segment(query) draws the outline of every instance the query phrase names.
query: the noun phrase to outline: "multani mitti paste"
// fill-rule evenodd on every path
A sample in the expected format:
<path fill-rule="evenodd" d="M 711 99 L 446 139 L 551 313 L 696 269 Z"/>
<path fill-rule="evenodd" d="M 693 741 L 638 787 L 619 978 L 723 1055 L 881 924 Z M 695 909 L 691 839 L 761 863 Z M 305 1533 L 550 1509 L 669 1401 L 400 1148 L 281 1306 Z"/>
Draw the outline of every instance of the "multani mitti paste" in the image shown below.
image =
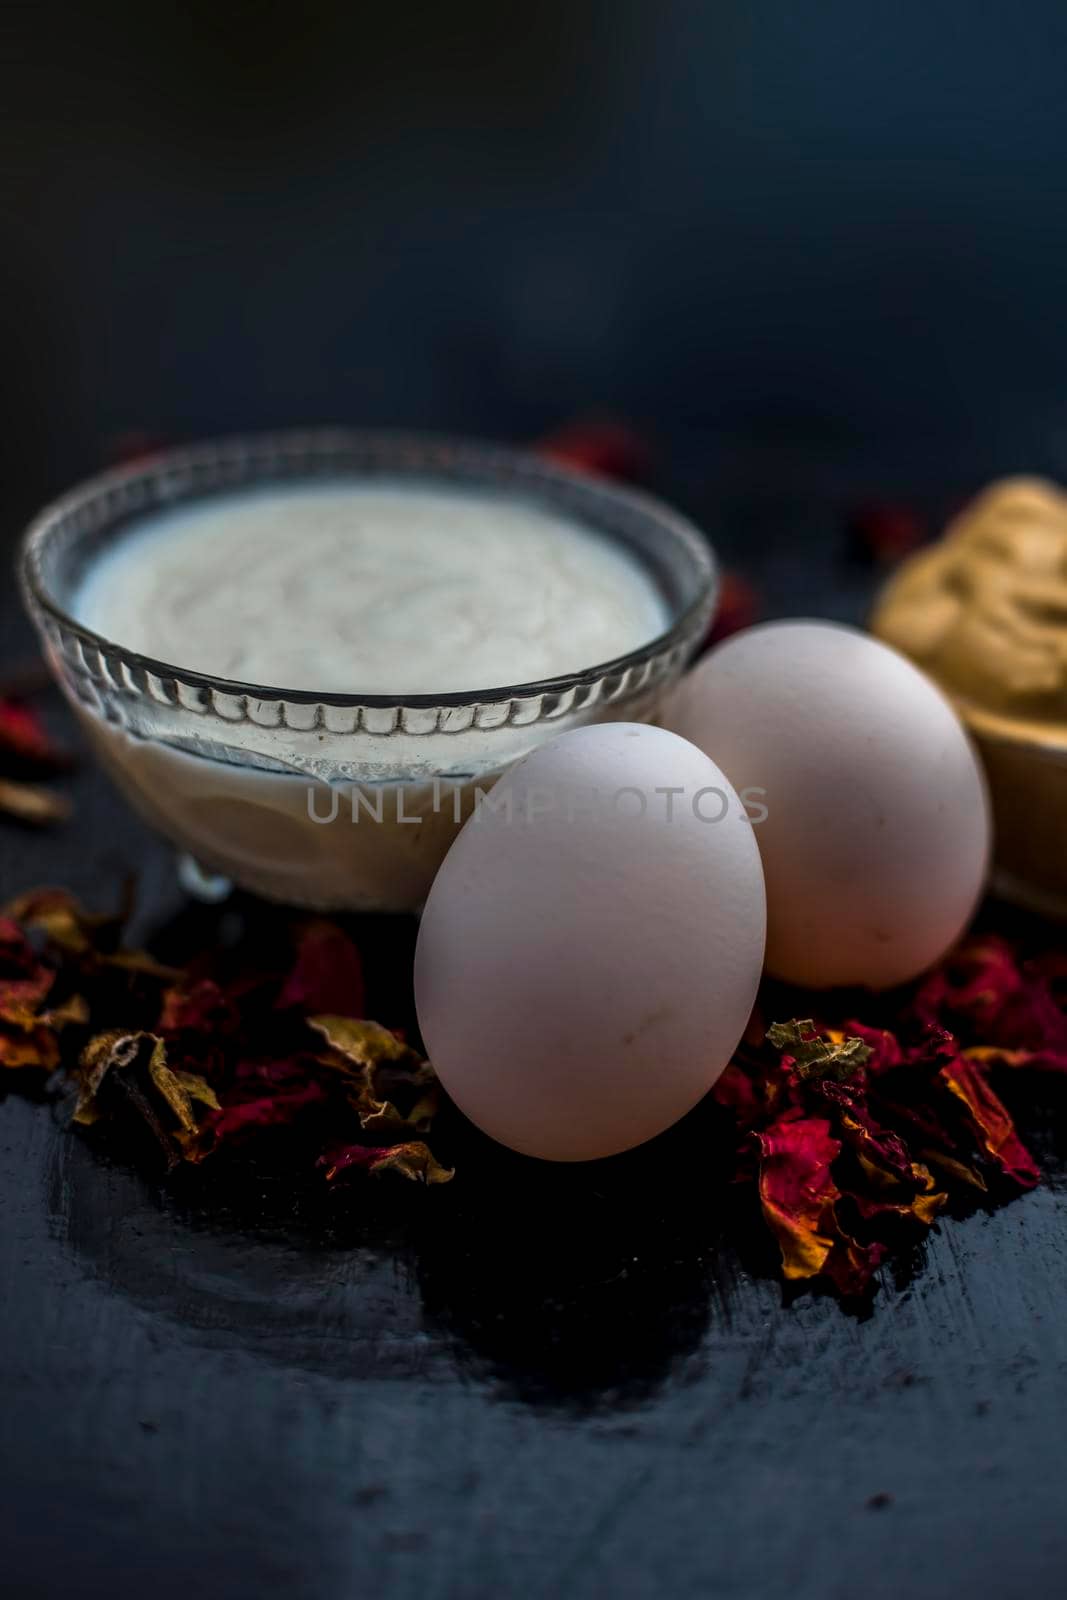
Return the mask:
<path fill-rule="evenodd" d="M 872 615 L 872 631 L 916 661 L 951 695 L 977 744 L 986 768 L 995 815 L 998 887 L 1037 910 L 1067 915 L 1067 493 L 1039 479 L 1017 478 L 993 484 L 961 513 L 938 544 L 910 558 L 889 583 Z"/>

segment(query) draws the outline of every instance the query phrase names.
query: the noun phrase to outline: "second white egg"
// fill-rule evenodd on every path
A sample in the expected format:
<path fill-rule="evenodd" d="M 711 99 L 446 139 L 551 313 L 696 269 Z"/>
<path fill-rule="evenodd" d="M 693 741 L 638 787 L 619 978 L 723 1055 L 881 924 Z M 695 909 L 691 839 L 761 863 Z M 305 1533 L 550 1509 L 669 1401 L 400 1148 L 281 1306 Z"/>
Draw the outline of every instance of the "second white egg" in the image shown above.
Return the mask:
<path fill-rule="evenodd" d="M 941 957 L 966 927 L 983 888 L 990 855 L 990 818 L 983 773 L 960 721 L 941 691 L 904 657 L 871 637 L 846 626 L 803 620 L 760 625 L 725 640 L 687 677 L 676 698 L 671 724 L 713 756 L 748 800 L 755 796 L 767 815 L 754 829 L 763 857 L 768 903 L 767 968 L 776 976 L 810 987 L 857 985 L 883 989 L 912 978 Z"/>

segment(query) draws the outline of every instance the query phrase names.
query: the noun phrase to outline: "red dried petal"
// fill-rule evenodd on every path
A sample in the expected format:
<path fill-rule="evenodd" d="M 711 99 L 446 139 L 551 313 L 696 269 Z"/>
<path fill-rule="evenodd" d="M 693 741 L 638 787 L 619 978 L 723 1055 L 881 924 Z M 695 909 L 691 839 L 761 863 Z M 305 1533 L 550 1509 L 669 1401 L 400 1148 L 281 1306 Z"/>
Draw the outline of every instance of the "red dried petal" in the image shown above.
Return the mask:
<path fill-rule="evenodd" d="M 233 1079 L 235 1086 L 254 1092 L 263 1086 L 276 1090 L 294 1084 L 302 1084 L 314 1075 L 315 1065 L 313 1060 L 302 1053 L 292 1057 L 263 1058 L 240 1058 L 233 1067 Z"/>
<path fill-rule="evenodd" d="M 734 1111 L 741 1130 L 773 1121 L 788 1111 L 802 1109 L 801 1087 L 793 1071 L 792 1059 L 787 1055 L 762 1050 L 757 1053 L 744 1047 L 721 1075 L 712 1089 L 713 1098 Z"/>
<path fill-rule="evenodd" d="M 1035 1163 L 1016 1133 L 1011 1117 L 984 1077 L 976 1064 L 961 1057 L 941 1069 L 940 1077 L 965 1108 L 969 1121 L 983 1148 L 1005 1176 L 1024 1188 L 1033 1187 L 1038 1181 L 1039 1173 Z"/>
<path fill-rule="evenodd" d="M 897 1037 L 889 1030 L 867 1026 L 851 1018 L 843 1026 L 845 1033 L 860 1038 L 873 1051 L 865 1066 L 865 1071 L 869 1079 L 901 1064 L 904 1059 L 904 1053 Z"/>
<path fill-rule="evenodd" d="M 351 1144 L 339 1147 L 319 1158 L 317 1165 L 324 1168 L 327 1181 L 332 1182 L 343 1175 L 359 1171 L 374 1173 L 395 1171 L 413 1181 L 428 1184 L 440 1184 L 450 1181 L 454 1170 L 441 1166 L 423 1141 L 404 1141 L 386 1146 Z"/>
<path fill-rule="evenodd" d="M 190 1033 L 208 1035 L 235 1033 L 241 1024 L 240 1014 L 230 998 L 217 982 L 209 978 L 202 978 L 187 986 L 183 984 L 174 985 L 165 992 L 158 1021 L 158 1031 L 165 1034 Z"/>
<path fill-rule="evenodd" d="M 825 1119 L 814 1117 L 783 1120 L 755 1135 L 760 1149 L 759 1188 L 764 1216 L 779 1242 L 784 1276 L 788 1279 L 815 1277 L 823 1270 L 834 1244 L 833 1206 L 840 1194 L 831 1174 L 831 1166 L 841 1148 Z"/>
<path fill-rule="evenodd" d="M 372 1170 L 383 1154 L 383 1148 L 379 1146 L 352 1143 L 334 1148 L 319 1158 L 316 1165 L 324 1169 L 327 1181 L 332 1182 L 339 1177 L 349 1173 Z"/>
<path fill-rule="evenodd" d="M 923 1229 L 930 1227 L 947 1203 L 948 1195 L 939 1185 L 927 1168 L 918 1162 L 912 1168 L 914 1191 L 907 1199 L 887 1198 L 883 1192 L 876 1195 L 849 1191 L 849 1201 L 866 1222 L 883 1221 L 890 1218 L 916 1225 Z"/>
<path fill-rule="evenodd" d="M 645 440 L 631 428 L 618 422 L 590 420 L 568 424 L 546 437 L 537 447 L 539 454 L 573 469 L 594 475 L 630 481 L 642 481 L 647 477 L 651 463 L 651 453 Z"/>
<path fill-rule="evenodd" d="M 0 965 L 7 976 L 27 975 L 35 972 L 40 964 L 37 954 L 18 922 L 5 916 L 0 918 Z"/>
<path fill-rule="evenodd" d="M 758 620 L 763 608 L 762 599 L 757 589 L 746 577 L 734 570 L 726 570 L 722 576 L 717 605 L 704 646 L 711 646 L 752 625 Z"/>
<path fill-rule="evenodd" d="M 5 772 L 45 775 L 66 771 L 72 765 L 70 755 L 52 739 L 36 711 L 24 703 L 8 699 L 0 699 L 0 764 Z"/>
<path fill-rule="evenodd" d="M 41 966 L 35 975 L 22 978 L 0 980 L 0 1021 L 18 1025 L 32 1025 L 41 1004 L 50 992 L 55 980 L 55 972 Z"/>
<path fill-rule="evenodd" d="M 915 997 L 913 1010 L 920 1023 L 959 1032 L 975 1031 L 986 1032 L 1020 991 L 1023 981 L 1019 966 L 1009 944 L 999 936 L 989 935 L 982 938 L 965 941 L 922 981 Z"/>
<path fill-rule="evenodd" d="M 55 1032 L 45 1024 L 27 1029 L 20 1028 L 12 1030 L 0 1027 L 0 1068 L 15 1070 L 30 1068 L 51 1072 L 58 1066 L 60 1057 L 58 1042 Z"/>
<path fill-rule="evenodd" d="M 48 1065 L 54 1065 L 58 1054 L 40 1041 L 40 1026 L 47 1020 L 39 1016 L 41 1007 L 51 992 L 56 978 L 55 970 L 41 961 L 18 925 L 9 918 L 0 918 L 0 1007 L 0 1022 L 13 1033 L 35 1034 L 41 1043 L 35 1054 L 45 1057 Z M 6 1050 L 8 1065 L 19 1056 L 19 1049 L 9 1040 Z"/>
<path fill-rule="evenodd" d="M 852 1150 L 868 1179 L 879 1188 L 895 1184 L 911 1185 L 913 1181 L 912 1162 L 900 1136 L 880 1125 L 873 1116 L 866 1102 L 866 1084 L 823 1080 L 812 1085 L 813 1096 L 830 1103 L 835 1113 L 834 1125 L 846 1146 Z"/>
<path fill-rule="evenodd" d="M 106 442 L 105 455 L 107 460 L 116 465 L 127 465 L 147 462 L 167 448 L 167 442 L 161 435 L 142 429 L 125 429 L 115 434 Z"/>
<path fill-rule="evenodd" d="M 821 1275 L 829 1279 L 843 1296 L 862 1296 L 868 1291 L 873 1277 L 889 1253 L 886 1244 L 876 1240 L 861 1243 L 842 1232 L 835 1241 L 829 1256 L 823 1266 Z"/>
<path fill-rule="evenodd" d="M 317 1081 L 310 1081 L 290 1085 L 273 1094 L 223 1104 L 219 1112 L 210 1113 L 203 1123 L 211 1145 L 254 1130 L 286 1125 L 312 1107 L 320 1105 L 327 1099 L 326 1091 Z"/>
<path fill-rule="evenodd" d="M 1050 953 L 1043 963 L 1015 964 L 1010 978 L 1002 966 L 999 970 L 1000 979 L 995 1005 L 986 1005 L 981 1036 L 976 1042 L 1014 1050 L 1024 1049 L 1048 1062 L 1049 1070 L 1062 1070 L 1060 1063 L 1067 1055 L 1067 989 L 1063 985 L 1063 972 L 1058 971 L 1055 953 Z"/>
<path fill-rule="evenodd" d="M 362 962 L 358 949 L 338 925 L 325 919 L 313 919 L 304 924 L 298 934 L 296 956 L 276 1001 L 277 1008 L 294 1008 L 306 1014 L 327 1013 L 358 1019 L 365 1014 L 365 998 Z"/>
<path fill-rule="evenodd" d="M 862 554 L 878 562 L 890 562 L 899 560 L 919 547 L 927 539 L 927 529 L 924 521 L 913 508 L 900 504 L 881 502 L 858 507 L 851 516 L 849 530 L 853 542 Z"/>
<path fill-rule="evenodd" d="M 741 1129 L 752 1127 L 763 1112 L 763 1101 L 759 1091 L 761 1079 L 736 1060 L 728 1064 L 712 1088 L 712 1096 L 718 1103 L 734 1112 Z"/>
<path fill-rule="evenodd" d="M 1026 1069 L 1056 1074 L 1067 1074 L 1067 1052 L 1058 1048 L 1020 1049 L 1011 1049 L 999 1046 L 973 1046 L 963 1052 L 965 1058 L 977 1064 L 984 1069 L 999 1067 L 1014 1069 Z"/>

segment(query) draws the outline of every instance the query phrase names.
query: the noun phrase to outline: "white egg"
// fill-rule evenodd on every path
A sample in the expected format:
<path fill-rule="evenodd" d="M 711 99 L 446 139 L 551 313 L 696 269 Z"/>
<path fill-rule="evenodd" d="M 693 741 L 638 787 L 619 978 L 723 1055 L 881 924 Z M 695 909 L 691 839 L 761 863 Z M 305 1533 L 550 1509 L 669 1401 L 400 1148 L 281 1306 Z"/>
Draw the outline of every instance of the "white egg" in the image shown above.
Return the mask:
<path fill-rule="evenodd" d="M 723 642 L 686 679 L 669 714 L 671 725 L 715 758 L 750 807 L 763 860 L 768 902 L 767 968 L 778 977 L 813 988 L 855 984 L 882 989 L 912 978 L 940 958 L 965 929 L 981 894 L 990 861 L 990 815 L 984 779 L 974 751 L 951 705 L 933 683 L 900 654 L 857 630 L 828 623 L 793 621 L 756 626 Z M 757 822 L 755 806 L 766 808 L 766 819 Z"/>
<path fill-rule="evenodd" d="M 415 962 L 416 1007 L 428 1054 L 449 1094 L 473 1122 L 498 1141 L 528 1155 L 567 1161 L 604 1157 L 639 1144 L 670 1126 L 700 1100 L 729 1061 L 749 1018 L 761 973 L 765 931 L 765 900 L 758 848 L 739 799 L 714 763 L 694 746 L 659 727 L 611 722 L 570 731 L 535 750 L 506 773 L 462 830 L 437 874 L 423 914 Z"/>

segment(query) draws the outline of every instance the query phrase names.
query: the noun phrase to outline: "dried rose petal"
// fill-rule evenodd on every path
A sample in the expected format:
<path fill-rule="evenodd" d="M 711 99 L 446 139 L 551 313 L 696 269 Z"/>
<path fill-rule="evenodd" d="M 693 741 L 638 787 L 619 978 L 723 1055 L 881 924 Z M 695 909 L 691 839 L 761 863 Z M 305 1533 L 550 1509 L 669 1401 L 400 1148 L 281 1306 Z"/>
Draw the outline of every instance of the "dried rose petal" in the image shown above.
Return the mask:
<path fill-rule="evenodd" d="M 762 1085 L 760 1077 L 736 1059 L 728 1065 L 717 1080 L 712 1090 L 712 1096 L 719 1104 L 732 1111 L 737 1119 L 738 1127 L 743 1130 L 752 1127 L 763 1113 L 763 1100 L 760 1091 Z"/>
<path fill-rule="evenodd" d="M 42 1012 L 42 1006 L 52 993 L 56 979 L 55 969 L 41 961 L 19 926 L 10 919 L 0 917 L 0 1067 L 12 1069 L 35 1068 L 50 1072 L 59 1064 L 58 1032 L 67 1021 L 79 1019 L 84 1002 L 73 996 L 51 1012 Z"/>
<path fill-rule="evenodd" d="M 783 1274 L 787 1279 L 810 1278 L 821 1273 L 834 1245 L 833 1205 L 840 1195 L 830 1171 L 841 1145 L 831 1135 L 829 1122 L 820 1118 L 799 1118 L 781 1121 L 755 1135 L 760 1150 L 759 1191 L 763 1213 L 780 1246 Z"/>
<path fill-rule="evenodd" d="M 539 454 L 572 469 L 598 476 L 633 482 L 643 481 L 647 477 L 651 464 L 651 453 L 646 442 L 636 431 L 622 423 L 605 420 L 585 420 L 567 424 L 542 440 L 537 448 Z"/>
<path fill-rule="evenodd" d="M 233 1002 L 217 982 L 209 978 L 202 978 L 189 984 L 181 982 L 170 987 L 164 993 L 158 1023 L 158 1030 L 164 1034 L 234 1034 L 241 1025 L 240 1014 Z"/>
<path fill-rule="evenodd" d="M 126 912 L 96 917 L 61 889 L 22 895 L 0 920 L 0 1066 L 52 1068 L 59 1063 L 61 1030 L 95 1023 L 96 1032 L 73 1070 L 82 1121 L 113 1111 L 135 1114 L 158 1140 L 169 1164 L 200 1161 L 231 1142 L 267 1129 L 285 1131 L 311 1113 L 293 1147 L 303 1161 L 308 1135 L 327 1123 L 343 1142 L 320 1161 L 332 1181 L 347 1172 L 395 1170 L 416 1181 L 439 1184 L 452 1177 L 419 1137 L 432 1123 L 439 1091 L 431 1066 L 394 1031 L 348 1012 L 362 986 L 358 951 L 342 930 L 321 917 L 301 922 L 287 972 L 271 958 L 257 971 L 236 952 L 209 952 L 180 973 L 120 944 Z M 757 1010 L 736 1056 L 713 1089 L 713 1098 L 737 1123 L 734 1181 L 755 1184 L 766 1223 L 778 1242 L 784 1277 L 797 1283 L 818 1278 L 848 1296 L 865 1293 L 886 1255 L 930 1226 L 952 1198 L 1031 1187 L 1038 1172 L 989 1079 L 993 1070 L 1067 1069 L 1067 952 L 1048 951 L 1038 960 L 1021 963 L 1007 942 L 989 936 L 966 941 L 876 1025 L 833 1018 L 765 1026 Z M 129 1017 L 149 1027 L 112 1028 L 126 996 Z M 46 938 L 42 957 L 13 916 Z M 327 997 L 331 1010 L 308 1012 Z"/>
<path fill-rule="evenodd" d="M 399 1036 L 376 1022 L 342 1015 L 319 1015 L 308 1018 L 309 1025 L 323 1036 L 330 1047 L 359 1070 L 372 1070 L 386 1063 L 393 1067 L 406 1070 L 414 1081 L 427 1082 L 432 1075 L 426 1062 Z"/>
<path fill-rule="evenodd" d="M 304 1013 L 328 1013 L 347 1018 L 358 1018 L 364 1016 L 365 1000 L 362 961 L 356 946 L 336 924 L 324 919 L 315 919 L 305 923 L 298 932 L 296 956 L 276 1002 L 278 1008 L 295 1008 Z"/>
<path fill-rule="evenodd" d="M 54 1031 L 45 1024 L 28 1030 L 11 1032 L 4 1028 L 0 1029 L 0 1068 L 16 1070 L 31 1068 L 51 1073 L 59 1065 L 60 1057 L 58 1041 Z"/>
<path fill-rule="evenodd" d="M 69 1025 L 84 1026 L 90 1022 L 90 1009 L 88 1003 L 83 996 L 76 994 L 69 997 L 58 1006 L 48 1008 L 39 1015 L 41 1023 L 57 1033 Z"/>
<path fill-rule="evenodd" d="M 174 1070 L 168 1065 L 165 1041 L 157 1035 L 141 1032 L 126 1033 L 121 1030 L 110 1030 L 91 1039 L 82 1052 L 78 1067 L 80 1094 L 73 1120 L 86 1124 L 95 1121 L 99 1114 L 99 1098 L 104 1087 L 118 1073 L 127 1073 L 142 1065 L 148 1085 L 169 1110 L 181 1134 L 192 1135 L 198 1131 L 198 1116 L 193 1102 L 218 1110 L 218 1101 L 213 1089 L 197 1074 Z"/>
<path fill-rule="evenodd" d="M 865 1065 L 872 1053 L 871 1047 L 858 1038 L 829 1030 L 825 1039 L 820 1037 L 812 1021 L 808 1019 L 784 1024 L 772 1023 L 767 1030 L 767 1042 L 787 1055 L 800 1078 L 806 1082 L 828 1077 L 839 1079 L 849 1076 Z"/>
<path fill-rule="evenodd" d="M 202 1122 L 197 1136 L 186 1144 L 183 1153 L 185 1160 L 197 1163 L 217 1151 L 220 1146 L 265 1130 L 290 1127 L 307 1112 L 322 1107 L 328 1098 L 321 1085 L 312 1080 L 301 1083 L 291 1083 L 268 1094 L 233 1100 L 224 1100 L 217 1110 L 209 1112 Z"/>
<path fill-rule="evenodd" d="M 124 917 L 123 913 L 89 913 L 69 891 L 61 888 L 46 887 L 32 890 L 15 898 L 5 909 L 5 916 L 26 928 L 40 929 L 58 949 L 69 954 L 80 954 L 93 950 L 98 943 L 110 947 L 120 931 Z"/>
<path fill-rule="evenodd" d="M 940 1077 L 964 1105 L 975 1132 L 985 1150 L 1005 1176 L 1024 1188 L 1034 1187 L 1039 1177 L 1038 1169 L 1016 1133 L 1012 1119 L 981 1073 L 977 1064 L 961 1057 L 941 1069 Z"/>
<path fill-rule="evenodd" d="M 4 915 L 26 927 L 42 931 L 61 956 L 79 958 L 79 963 L 86 972 L 108 968 L 172 983 L 182 975 L 177 970 L 158 961 L 147 952 L 119 948 L 119 941 L 130 907 L 125 904 L 115 913 L 89 913 L 74 895 L 64 889 L 48 887 L 31 891 L 10 902 L 4 910 Z"/>
<path fill-rule="evenodd" d="M 1041 1072 L 1067 1074 L 1067 1050 L 1055 1048 L 1020 1049 L 992 1045 L 988 1046 L 973 1046 L 962 1052 L 964 1058 L 976 1064 L 984 1070 L 999 1067 L 1015 1069 L 1029 1069 Z"/>
<path fill-rule="evenodd" d="M 33 827 L 47 827 L 67 820 L 72 812 L 68 798 L 37 786 L 8 779 L 0 779 L 0 812 L 20 822 Z"/>
<path fill-rule="evenodd" d="M 909 1186 L 914 1182 L 913 1167 L 907 1149 L 898 1134 L 878 1124 L 868 1106 L 866 1088 L 830 1080 L 820 1083 L 816 1092 L 821 1100 L 834 1111 L 833 1123 L 844 1142 L 852 1151 L 870 1183 L 878 1190 L 900 1184 Z"/>
<path fill-rule="evenodd" d="M 0 767 L 4 772 L 37 776 L 47 776 L 67 771 L 73 765 L 71 756 L 52 739 L 35 710 L 24 703 L 7 698 L 0 698 Z"/>
<path fill-rule="evenodd" d="M 446 1168 L 438 1163 L 425 1143 L 421 1141 L 409 1141 L 387 1146 L 345 1145 L 319 1158 L 318 1165 L 326 1169 L 326 1178 L 329 1183 L 347 1173 L 361 1170 L 372 1174 L 387 1171 L 395 1171 L 413 1181 L 429 1184 L 440 1184 L 452 1181 L 454 1169 Z"/>
<path fill-rule="evenodd" d="M 140 428 L 130 428 L 115 433 L 106 441 L 104 454 L 108 461 L 117 465 L 129 465 L 135 463 L 144 463 L 163 451 L 167 446 L 167 440 L 160 435 Z"/>
<path fill-rule="evenodd" d="M 331 1050 L 318 1059 L 327 1072 L 337 1075 L 364 1131 L 372 1132 L 428 1131 L 437 1108 L 438 1094 L 436 1079 L 428 1063 L 395 1034 L 375 1022 L 334 1016 L 308 1018 L 309 1024 L 327 1040 Z"/>
<path fill-rule="evenodd" d="M 27 1029 L 36 1025 L 41 1004 L 54 986 L 56 973 L 42 965 L 34 975 L 11 979 L 0 979 L 0 1022 L 10 1026 Z"/>
<path fill-rule="evenodd" d="M 909 506 L 884 502 L 861 506 L 851 515 L 849 531 L 855 546 L 864 556 L 882 563 L 897 561 L 919 547 L 927 539 L 927 529 L 923 519 Z"/>
<path fill-rule="evenodd" d="M 1009 945 L 1000 937 L 991 935 L 966 941 L 954 951 L 922 981 L 913 1004 L 914 1014 L 925 1026 L 959 1032 L 978 1031 L 987 1036 L 1004 1010 L 1019 994 L 1023 986 L 1022 974 Z M 1064 1026 L 1063 1015 L 1056 1013 L 1060 1027 Z"/>
<path fill-rule="evenodd" d="M 752 625 L 759 619 L 763 606 L 759 592 L 747 578 L 735 570 L 727 569 L 722 575 L 716 609 L 711 622 L 705 646 L 709 647 Z"/>
<path fill-rule="evenodd" d="M 1026 1189 L 1036 1181 L 1037 1170 L 988 1080 L 988 1064 L 1003 1059 L 994 1047 L 976 1046 L 964 1053 L 942 1018 L 967 1032 L 997 1027 L 1014 1010 L 1023 1023 L 1051 1003 L 1060 1022 L 1057 968 L 1031 971 L 1019 967 L 1001 940 L 963 945 L 942 969 L 923 981 L 899 1022 L 907 1038 L 850 1020 L 837 1030 L 805 1021 L 770 1026 L 763 1043 L 750 1036 L 713 1091 L 715 1100 L 733 1112 L 738 1128 L 737 1172 L 744 1177 L 750 1140 L 759 1152 L 756 1177 L 764 1216 L 780 1246 L 784 1276 L 790 1279 L 823 1278 L 847 1295 L 864 1292 L 903 1228 L 920 1232 L 931 1226 L 954 1193 L 989 1193 L 992 1178 Z M 1018 1056 L 1011 1064 L 1027 1065 L 1029 1056 Z"/>

